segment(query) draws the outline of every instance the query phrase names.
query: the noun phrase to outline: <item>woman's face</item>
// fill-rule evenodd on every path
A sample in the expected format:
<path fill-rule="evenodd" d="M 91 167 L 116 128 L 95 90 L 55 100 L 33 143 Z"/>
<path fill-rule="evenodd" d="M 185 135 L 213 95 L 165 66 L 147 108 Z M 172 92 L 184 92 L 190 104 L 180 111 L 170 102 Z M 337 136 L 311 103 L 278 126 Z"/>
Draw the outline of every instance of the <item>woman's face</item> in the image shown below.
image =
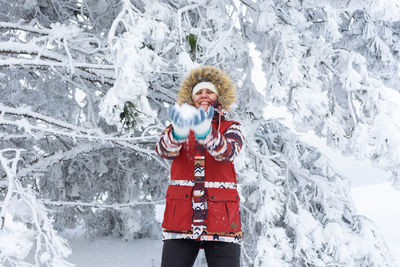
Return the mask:
<path fill-rule="evenodd" d="M 198 91 L 193 97 L 194 106 L 198 109 L 202 106 L 205 111 L 208 111 L 209 106 L 215 101 L 217 100 L 218 96 L 218 95 L 211 90 L 206 88 Z"/>

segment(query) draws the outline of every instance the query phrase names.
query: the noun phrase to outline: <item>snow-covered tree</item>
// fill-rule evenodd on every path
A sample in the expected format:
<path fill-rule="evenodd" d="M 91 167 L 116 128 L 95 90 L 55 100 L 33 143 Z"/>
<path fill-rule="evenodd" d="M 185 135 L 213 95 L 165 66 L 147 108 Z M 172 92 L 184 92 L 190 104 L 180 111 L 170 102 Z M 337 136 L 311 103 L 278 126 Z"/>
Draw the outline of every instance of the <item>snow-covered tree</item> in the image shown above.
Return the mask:
<path fill-rule="evenodd" d="M 267 99 L 274 104 L 286 106 L 292 114 L 298 131 L 312 130 L 318 135 L 324 137 L 329 145 L 345 154 L 351 154 L 359 158 L 370 159 L 374 165 L 392 173 L 393 184 L 399 187 L 399 150 L 400 140 L 398 120 L 400 116 L 398 106 L 400 102 L 399 85 L 399 58 L 400 44 L 399 4 L 394 1 L 257 1 L 260 3 L 247 9 L 248 17 L 254 19 L 254 23 L 247 22 L 245 32 L 260 50 L 267 82 L 265 87 Z"/>
<path fill-rule="evenodd" d="M 238 87 L 238 102 L 230 116 L 242 123 L 247 144 L 235 164 L 238 172 L 244 235 L 242 261 L 244 266 L 394 266 L 391 256 L 373 223 L 355 213 L 346 179 L 335 173 L 328 160 L 315 149 L 306 145 L 277 121 L 264 119 L 263 110 L 268 103 L 285 106 L 291 113 L 299 131 L 312 130 L 341 152 L 369 159 L 378 166 L 393 173 L 393 183 L 398 184 L 400 142 L 398 125 L 399 61 L 400 7 L 389 1 L 295 1 L 203 0 L 191 1 L 81 0 L 42 0 L 17 2 L 0 0 L 0 147 L 2 154 L 1 211 L 0 262 L 30 265 L 24 260 L 30 250 L 35 250 L 35 264 L 51 265 L 49 258 L 67 266 L 63 259 L 68 253 L 68 248 L 55 232 L 82 226 L 89 236 L 114 235 L 127 239 L 159 236 L 161 228 L 155 219 L 154 205 L 162 203 L 169 178 L 169 162 L 161 159 L 154 152 L 154 143 L 168 122 L 168 106 L 174 103 L 181 79 L 194 67 L 207 64 L 216 66 L 231 74 Z M 265 99 L 256 89 L 252 78 L 253 64 L 249 49 L 252 44 L 261 54 L 263 72 L 267 81 L 264 89 Z M 19 254 L 3 246 L 9 237 L 25 245 Z M 24 213 L 16 208 L 23 202 Z"/>

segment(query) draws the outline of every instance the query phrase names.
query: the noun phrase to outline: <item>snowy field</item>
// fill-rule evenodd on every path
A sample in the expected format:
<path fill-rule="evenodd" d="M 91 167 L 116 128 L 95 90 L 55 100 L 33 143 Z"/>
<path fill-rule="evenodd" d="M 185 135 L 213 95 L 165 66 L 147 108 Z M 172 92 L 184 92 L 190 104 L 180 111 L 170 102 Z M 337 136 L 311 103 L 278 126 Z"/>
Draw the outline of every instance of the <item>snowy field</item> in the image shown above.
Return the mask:
<path fill-rule="evenodd" d="M 120 239 L 114 238 L 99 238 L 99 239 L 92 241 L 81 239 L 75 239 L 70 241 L 70 245 L 72 249 L 72 253 L 68 259 L 72 263 L 77 267 L 103 267 L 101 266 L 114 267 L 151 267 L 160 266 L 160 261 L 162 246 L 162 240 L 141 239 L 133 241 L 129 241 L 125 242 Z"/>
<path fill-rule="evenodd" d="M 100 238 L 93 241 L 90 241 L 82 239 L 74 239 L 69 242 L 73 252 L 67 260 L 72 263 L 77 267 L 159 267 L 161 263 L 162 240 L 143 239 L 125 242 L 120 239 L 107 237 L 108 238 Z M 204 252 L 200 251 L 194 267 L 200 267 L 207 266 L 205 262 Z"/>

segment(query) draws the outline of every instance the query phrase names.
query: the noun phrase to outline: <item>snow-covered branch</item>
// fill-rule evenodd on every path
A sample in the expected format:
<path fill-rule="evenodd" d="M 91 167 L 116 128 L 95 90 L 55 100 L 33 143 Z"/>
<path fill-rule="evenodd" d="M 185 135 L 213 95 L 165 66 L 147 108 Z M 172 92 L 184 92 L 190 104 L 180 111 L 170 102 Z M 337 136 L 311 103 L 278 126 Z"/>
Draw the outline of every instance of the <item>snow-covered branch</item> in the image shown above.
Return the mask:
<path fill-rule="evenodd" d="M 36 132 L 41 132 L 51 134 L 58 136 L 65 136 L 74 139 L 87 139 L 90 141 L 98 141 L 105 142 L 109 141 L 122 142 L 147 143 L 156 142 L 158 135 L 134 137 L 118 137 L 114 135 L 103 134 L 101 129 L 90 129 L 77 126 L 53 118 L 39 113 L 30 111 L 28 108 L 13 108 L 5 106 L 0 103 L 0 125 L 11 125 L 24 130 L 29 133 Z M 45 125 L 38 123 L 33 124 L 29 120 L 23 118 L 29 118 L 41 121 L 47 124 L 47 128 Z M 14 115 L 22 117 L 23 119 L 6 118 L 6 115 Z M 58 128 L 52 128 L 48 126 L 55 126 Z"/>
<path fill-rule="evenodd" d="M 74 207 L 88 207 L 106 209 L 120 210 L 122 209 L 140 206 L 161 204 L 165 203 L 165 199 L 162 200 L 137 202 L 134 201 L 126 203 L 119 203 L 107 204 L 95 202 L 89 203 L 84 202 L 80 201 L 72 201 L 74 202 L 62 201 L 42 200 L 43 204 L 50 206 Z"/>
<path fill-rule="evenodd" d="M 39 28 L 27 25 L 23 25 L 16 23 L 4 22 L 0 22 L 0 28 L 16 30 L 19 30 L 26 31 L 43 35 L 48 35 L 52 32 L 48 29 L 39 29 Z"/>
<path fill-rule="evenodd" d="M 4 149 L 0 151 L 0 158 L 1 166 L 7 174 L 7 178 L 9 182 L 8 190 L 5 199 L 1 204 L 1 217 L 2 223 L 0 235 L 0 255 L 1 263 L 7 265 L 9 264 L 17 266 L 31 266 L 25 260 L 32 249 L 33 251 L 35 266 L 73 266 L 64 259 L 70 254 L 70 250 L 65 240 L 58 236 L 57 232 L 53 229 L 52 223 L 48 216 L 47 211 L 43 205 L 36 197 L 36 193 L 30 188 L 24 188 L 17 178 L 17 165 L 21 155 L 21 150 L 9 149 Z M 19 247 L 19 250 L 7 249 L 3 246 L 8 246 L 12 244 Z M 29 228 L 28 223 L 31 225 Z"/>
<path fill-rule="evenodd" d="M 177 10 L 177 21 L 178 33 L 178 37 L 179 45 L 180 45 L 182 49 L 184 49 L 183 45 L 182 34 L 182 15 L 183 13 L 188 11 L 192 9 L 194 9 L 200 6 L 199 4 L 192 4 L 183 7 Z"/>
<path fill-rule="evenodd" d="M 388 150 L 399 150 L 399 127 L 393 122 L 400 114 L 393 106 L 400 105 L 399 82 L 400 78 L 398 74 L 399 65 L 397 28 L 389 26 L 394 15 L 400 11 L 400 6 L 394 6 L 388 2 L 380 3 L 376 9 L 386 14 L 377 16 L 376 10 L 372 11 L 370 6 L 360 11 L 355 8 L 356 3 L 346 7 L 324 1 L 329 7 L 323 7 L 314 0 L 306 3 L 285 8 L 279 4 L 265 5 L 260 13 L 248 9 L 249 13 L 256 17 L 256 23 L 245 29 L 257 40 L 256 47 L 261 53 L 262 65 L 267 81 L 265 92 L 267 97 L 273 104 L 285 106 L 292 115 L 297 130 L 304 131 L 313 130 L 317 135 L 325 138 L 327 143 L 345 154 L 351 153 L 356 157 L 371 160 L 374 165 L 392 173 L 393 184 L 397 184 L 399 170 L 398 163 L 400 159 L 399 153 L 393 153 Z M 273 17 L 284 17 L 287 22 L 281 23 Z M 347 17 L 344 22 L 338 22 L 338 17 Z M 380 141 L 387 140 L 390 149 Z M 316 26 L 314 21 L 326 22 Z M 385 125 L 385 130 L 381 129 L 383 121 Z M 387 36 L 397 36 L 392 39 Z"/>
<path fill-rule="evenodd" d="M 109 64 L 95 64 L 83 62 L 79 62 L 78 60 L 72 60 L 72 58 L 61 54 L 52 50 L 41 47 L 35 44 L 27 44 L 16 42 L 4 42 L 0 44 L 0 53 L 5 54 L 39 56 L 37 57 L 32 57 L 31 61 L 24 58 L 17 58 L 5 60 L 0 60 L 0 66 L 5 66 L 14 64 L 17 65 L 44 65 L 48 64 L 54 66 L 60 66 L 69 67 L 68 64 L 73 64 L 73 67 L 84 69 L 92 69 L 111 70 L 109 78 L 113 78 L 114 66 Z M 43 58 L 51 61 L 40 60 Z"/>
<path fill-rule="evenodd" d="M 51 155 L 41 157 L 32 162 L 30 162 L 23 168 L 18 171 L 18 177 L 24 177 L 31 174 L 38 172 L 64 160 L 72 159 L 83 153 L 88 153 L 92 151 L 108 147 L 111 145 L 103 144 L 85 144 L 81 145 L 75 147 L 68 151 L 63 151 L 57 152 Z"/>
<path fill-rule="evenodd" d="M 257 12 L 261 11 L 259 9 L 259 7 L 256 2 L 255 4 L 253 1 L 245 0 L 240 0 L 240 2 L 244 4 L 246 7 L 250 8 L 256 12 Z"/>
<path fill-rule="evenodd" d="M 114 69 L 114 65 L 102 64 L 95 64 L 83 62 L 78 62 L 70 57 L 67 57 L 59 53 L 52 50 L 41 47 L 35 44 L 27 44 L 15 42 L 4 42 L 0 44 L 0 54 L 13 55 L 17 57 L 8 57 L 10 58 L 0 60 L 0 66 L 8 67 L 9 66 L 42 67 L 58 67 L 72 70 L 76 69 L 82 72 L 75 72 L 75 74 L 88 80 L 110 83 L 112 85 L 115 78 Z M 32 56 L 31 60 L 26 58 L 27 55 Z"/>

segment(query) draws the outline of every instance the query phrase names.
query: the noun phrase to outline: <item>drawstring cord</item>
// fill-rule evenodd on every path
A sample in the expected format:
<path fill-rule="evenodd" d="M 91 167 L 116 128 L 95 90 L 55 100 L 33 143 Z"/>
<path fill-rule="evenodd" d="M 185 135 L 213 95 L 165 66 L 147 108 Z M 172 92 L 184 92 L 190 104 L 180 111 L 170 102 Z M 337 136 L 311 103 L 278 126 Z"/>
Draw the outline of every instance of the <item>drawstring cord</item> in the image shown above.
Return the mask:
<path fill-rule="evenodd" d="M 219 114 L 218 118 L 219 116 L 218 121 L 218 133 L 220 129 L 221 115 L 222 111 L 220 106 L 218 109 L 218 114 Z"/>

